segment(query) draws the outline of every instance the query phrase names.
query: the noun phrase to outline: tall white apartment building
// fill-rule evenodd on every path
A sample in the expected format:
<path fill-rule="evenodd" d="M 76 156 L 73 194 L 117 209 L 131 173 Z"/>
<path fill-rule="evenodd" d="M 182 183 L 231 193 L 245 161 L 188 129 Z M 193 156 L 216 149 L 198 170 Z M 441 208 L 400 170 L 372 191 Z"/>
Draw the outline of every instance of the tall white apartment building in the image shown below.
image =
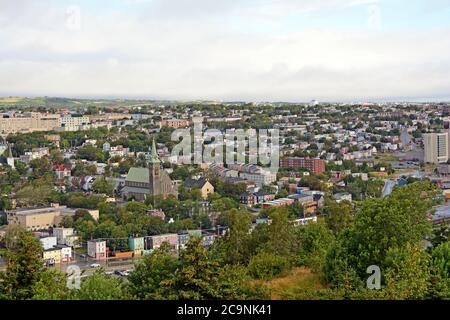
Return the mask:
<path fill-rule="evenodd" d="M 425 154 L 424 161 L 427 163 L 432 163 L 436 164 L 441 163 L 446 163 L 449 158 L 449 139 L 447 131 L 446 133 L 428 133 L 423 135 L 424 148 Z"/>
<path fill-rule="evenodd" d="M 89 117 L 81 115 L 66 115 L 60 118 L 60 123 L 59 128 L 60 126 L 62 131 L 76 131 L 80 129 L 81 127 L 86 126 L 90 124 L 90 120 Z"/>

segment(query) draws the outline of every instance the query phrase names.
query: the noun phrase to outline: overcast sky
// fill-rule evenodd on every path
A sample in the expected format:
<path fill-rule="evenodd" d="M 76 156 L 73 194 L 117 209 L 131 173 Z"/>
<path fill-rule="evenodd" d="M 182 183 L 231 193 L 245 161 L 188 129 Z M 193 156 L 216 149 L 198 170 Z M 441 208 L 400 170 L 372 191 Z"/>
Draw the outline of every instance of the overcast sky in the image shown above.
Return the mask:
<path fill-rule="evenodd" d="M 106 0 L 102 1 L 86 0 L 0 0 L 0 96 L 141 97 L 163 99 L 195 99 L 273 101 L 347 101 L 405 99 L 449 99 L 450 92 L 450 0 Z"/>

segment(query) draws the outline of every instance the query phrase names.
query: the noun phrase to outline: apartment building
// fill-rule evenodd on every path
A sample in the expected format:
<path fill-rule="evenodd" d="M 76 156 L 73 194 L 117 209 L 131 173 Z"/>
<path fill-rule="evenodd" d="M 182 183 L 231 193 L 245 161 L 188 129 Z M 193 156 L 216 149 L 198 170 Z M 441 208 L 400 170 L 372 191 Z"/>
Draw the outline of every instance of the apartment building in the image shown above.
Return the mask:
<path fill-rule="evenodd" d="M 281 168 L 300 169 L 306 169 L 312 172 L 317 175 L 321 174 L 321 173 L 325 172 L 325 167 L 326 163 L 325 160 L 312 158 L 290 157 L 284 158 L 280 161 Z"/>
<path fill-rule="evenodd" d="M 66 115 L 60 118 L 60 120 L 59 127 L 64 131 L 76 131 L 85 126 L 89 125 L 90 121 L 89 117 L 81 115 L 76 114 L 72 114 L 70 115 Z"/>
<path fill-rule="evenodd" d="M 259 187 L 261 187 L 265 185 L 269 185 L 274 182 L 276 181 L 276 173 L 272 173 L 269 171 L 260 170 L 262 171 L 256 173 L 240 172 L 239 175 L 240 178 L 252 181 Z"/>
<path fill-rule="evenodd" d="M 35 112 L 20 113 L 11 112 L 7 113 L 0 113 L 0 134 L 30 133 L 36 131 L 51 131 L 60 126 L 60 115 L 56 114 L 43 114 Z"/>
<path fill-rule="evenodd" d="M 424 151 L 425 152 L 424 161 L 427 163 L 432 163 L 436 164 L 441 163 L 445 163 L 448 161 L 449 157 L 448 133 L 447 132 L 443 133 L 428 133 L 423 135 Z"/>

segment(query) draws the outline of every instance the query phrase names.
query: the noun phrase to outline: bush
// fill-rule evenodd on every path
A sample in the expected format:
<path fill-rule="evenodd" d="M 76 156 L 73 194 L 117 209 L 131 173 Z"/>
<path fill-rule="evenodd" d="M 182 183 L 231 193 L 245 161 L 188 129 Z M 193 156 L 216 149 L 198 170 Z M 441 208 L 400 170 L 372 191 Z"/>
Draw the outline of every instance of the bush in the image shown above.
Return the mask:
<path fill-rule="evenodd" d="M 290 269 L 291 265 L 288 258 L 265 252 L 261 252 L 253 257 L 251 259 L 248 266 L 249 273 L 255 278 L 262 279 L 269 279 L 279 275 Z"/>

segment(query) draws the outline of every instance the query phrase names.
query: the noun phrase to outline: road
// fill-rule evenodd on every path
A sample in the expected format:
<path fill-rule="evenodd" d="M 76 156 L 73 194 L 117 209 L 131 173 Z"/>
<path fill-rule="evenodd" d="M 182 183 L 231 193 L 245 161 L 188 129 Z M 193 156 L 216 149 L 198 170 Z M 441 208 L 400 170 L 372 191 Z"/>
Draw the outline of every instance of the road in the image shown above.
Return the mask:
<path fill-rule="evenodd" d="M 385 181 L 385 184 L 383 188 L 382 193 L 383 197 L 387 196 L 392 193 L 393 190 L 396 184 L 397 183 L 393 180 L 391 180 L 389 179 Z"/>
<path fill-rule="evenodd" d="M 59 270 L 62 272 L 66 272 L 68 267 L 76 265 L 82 270 L 82 274 L 89 275 L 93 274 L 99 268 L 92 268 L 90 264 L 97 263 L 102 267 L 105 271 L 126 270 L 134 270 L 134 263 L 136 260 L 129 259 L 121 261 L 115 261 L 111 259 L 107 261 L 96 261 L 90 258 L 86 259 L 75 253 L 75 261 L 68 263 L 64 263 L 58 264 L 52 267 L 47 267 L 50 269 Z M 0 257 L 0 272 L 6 269 L 5 263 Z"/>

